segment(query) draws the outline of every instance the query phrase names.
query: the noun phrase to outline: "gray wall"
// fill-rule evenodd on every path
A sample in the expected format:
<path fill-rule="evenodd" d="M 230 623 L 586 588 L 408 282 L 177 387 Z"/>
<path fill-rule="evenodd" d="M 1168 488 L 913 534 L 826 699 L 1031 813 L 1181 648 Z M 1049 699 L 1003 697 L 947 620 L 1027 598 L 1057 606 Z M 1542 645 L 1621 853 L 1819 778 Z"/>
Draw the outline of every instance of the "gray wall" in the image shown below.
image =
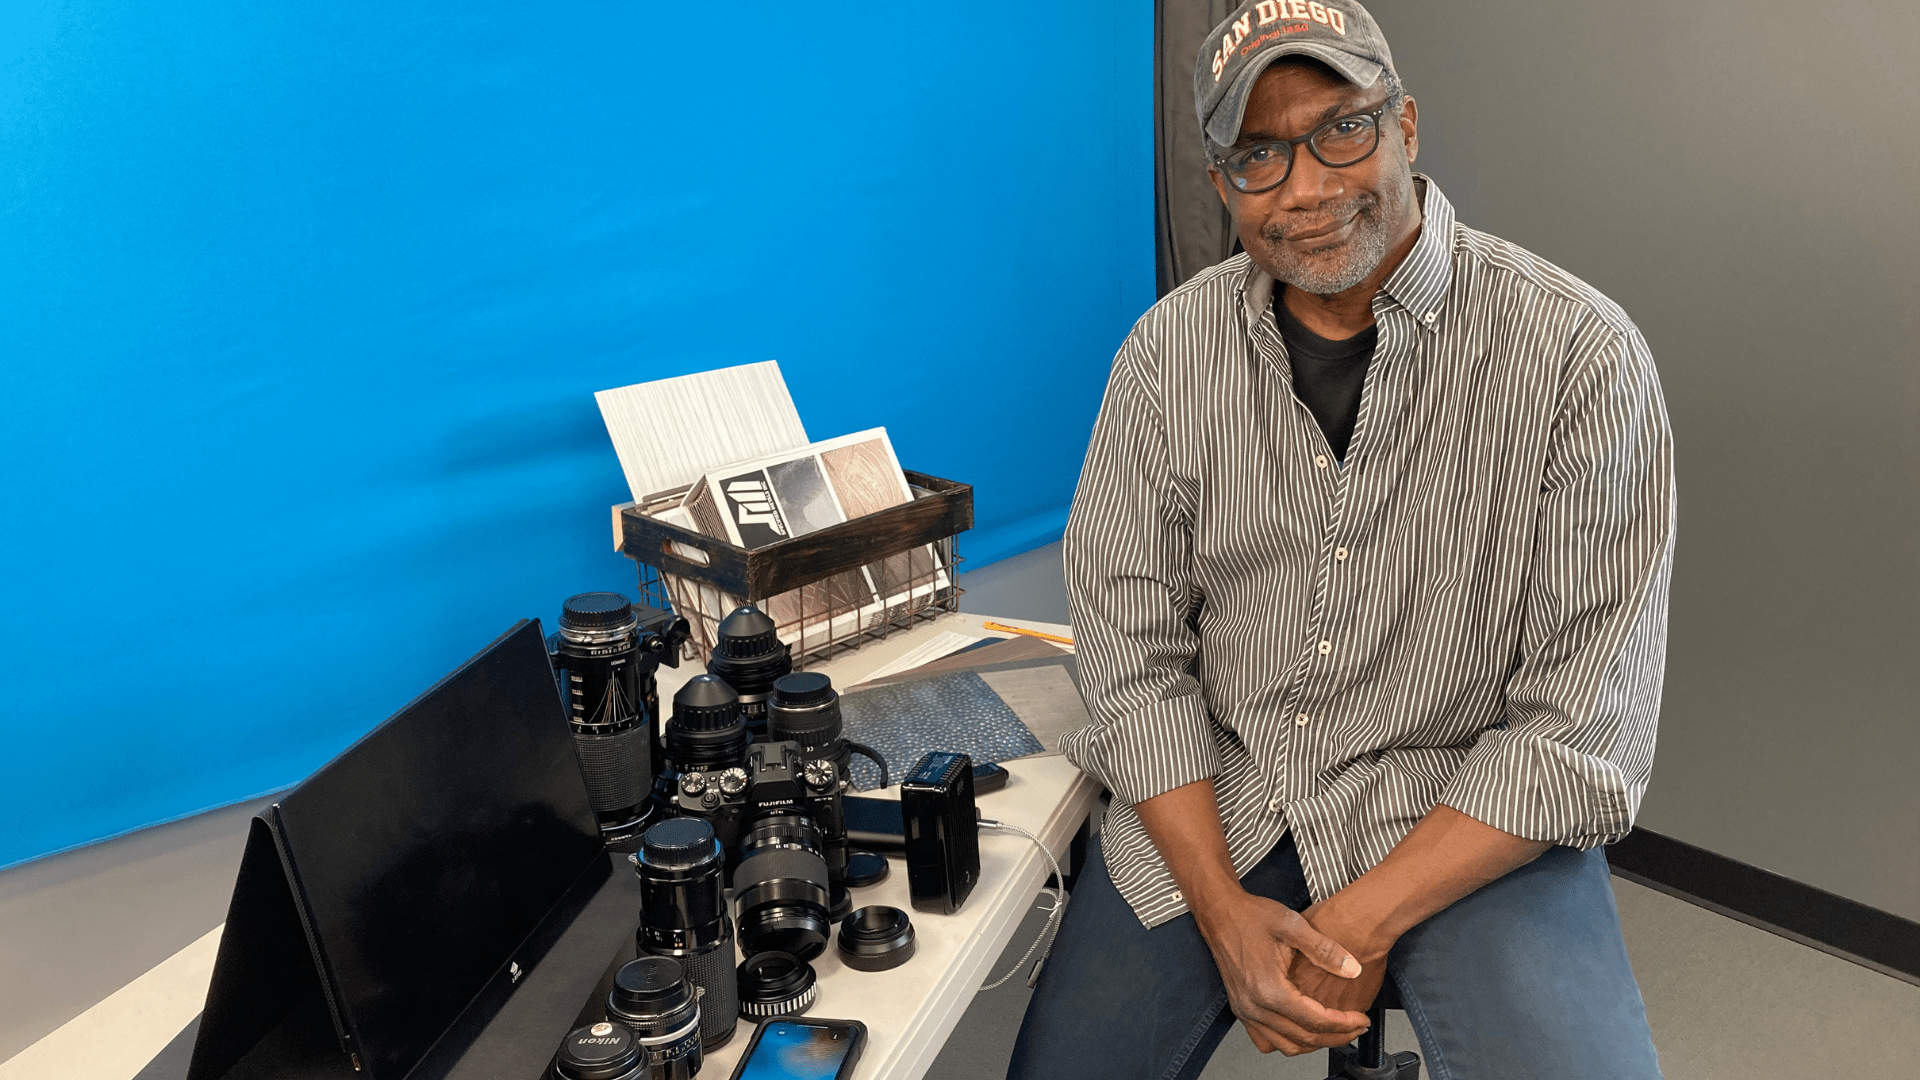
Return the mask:
<path fill-rule="evenodd" d="M 1660 365 L 1676 434 L 1681 506 L 1668 680 L 1654 780 L 1640 819 L 1645 826 L 1907 917 L 1920 920 L 1920 344 L 1920 2 L 1895 0 L 1834 4 L 1757 0 L 1688 3 L 1380 0 L 1371 4 L 1422 119 L 1419 163 L 1459 207 L 1462 221 L 1515 241 L 1578 274 L 1620 302 L 1646 334 Z"/>

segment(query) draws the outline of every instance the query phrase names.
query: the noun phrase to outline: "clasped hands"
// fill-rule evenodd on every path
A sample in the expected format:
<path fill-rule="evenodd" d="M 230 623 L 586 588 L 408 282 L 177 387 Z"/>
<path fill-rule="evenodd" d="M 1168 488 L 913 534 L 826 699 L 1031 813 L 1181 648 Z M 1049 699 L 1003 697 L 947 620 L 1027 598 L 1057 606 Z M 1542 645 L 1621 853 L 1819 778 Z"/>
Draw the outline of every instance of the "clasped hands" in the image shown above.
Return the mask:
<path fill-rule="evenodd" d="M 1278 1050 L 1290 1057 L 1349 1043 L 1368 1027 L 1366 1012 L 1380 989 L 1392 940 L 1346 916 L 1338 894 L 1300 914 L 1264 897 L 1238 890 L 1195 914 L 1200 931 L 1210 947 L 1228 993 L 1231 1007 L 1262 1054 Z"/>

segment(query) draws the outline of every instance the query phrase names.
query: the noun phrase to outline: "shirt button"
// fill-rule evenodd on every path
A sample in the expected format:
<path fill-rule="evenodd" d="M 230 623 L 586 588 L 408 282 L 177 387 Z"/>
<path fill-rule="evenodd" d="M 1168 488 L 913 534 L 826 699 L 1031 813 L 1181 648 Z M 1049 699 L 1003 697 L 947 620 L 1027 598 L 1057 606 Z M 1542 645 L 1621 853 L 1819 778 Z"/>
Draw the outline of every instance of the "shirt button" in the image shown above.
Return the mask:
<path fill-rule="evenodd" d="M 1423 321 L 1427 324 L 1431 325 L 1437 317 L 1437 312 L 1430 311 L 1424 316 Z"/>
<path fill-rule="evenodd" d="M 1318 643 L 1317 650 L 1320 655 L 1329 655 L 1332 649 L 1331 641 L 1323 640 Z"/>
<path fill-rule="evenodd" d="M 1294 720 L 1296 727 L 1305 727 L 1309 722 L 1310 718 L 1308 714 L 1301 713 L 1296 716 Z"/>
<path fill-rule="evenodd" d="M 1336 560 L 1344 562 L 1348 559 L 1349 555 L 1348 549 L 1344 547 L 1337 547 L 1334 553 Z"/>
<path fill-rule="evenodd" d="M 1329 463 L 1329 458 L 1325 455 L 1316 455 L 1314 460 L 1317 467 L 1324 469 L 1328 467 Z"/>
<path fill-rule="evenodd" d="M 1171 892 L 1169 898 L 1173 902 L 1178 903 L 1183 902 L 1183 897 L 1180 891 L 1176 890 Z"/>
<path fill-rule="evenodd" d="M 1269 800 L 1268 809 L 1275 814 L 1281 812 L 1281 801 L 1277 798 Z"/>

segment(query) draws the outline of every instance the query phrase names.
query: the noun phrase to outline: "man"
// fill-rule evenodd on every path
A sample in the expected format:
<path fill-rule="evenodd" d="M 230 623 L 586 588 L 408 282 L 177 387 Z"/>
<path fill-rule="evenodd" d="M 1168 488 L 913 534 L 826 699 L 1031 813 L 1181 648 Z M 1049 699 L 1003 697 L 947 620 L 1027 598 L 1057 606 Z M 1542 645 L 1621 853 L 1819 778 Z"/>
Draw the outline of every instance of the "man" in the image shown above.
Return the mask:
<path fill-rule="evenodd" d="M 1166 296 L 1142 318 L 1117 354 L 1067 530 L 1065 552 L 1090 725 L 1068 738 L 1066 754 L 1110 789 L 1114 801 L 1021 1029 L 1012 1077 L 1194 1077 L 1237 1016 L 1259 1050 L 1301 1054 L 1355 1039 L 1384 977 L 1398 985 L 1432 1077 L 1629 1080 L 1660 1075 L 1641 1000 L 1627 961 L 1600 846 L 1627 833 L 1649 777 L 1663 666 L 1673 507 L 1669 429 L 1647 345 L 1619 307 L 1530 252 L 1461 225 L 1435 183 L 1414 173 L 1418 117 L 1373 18 L 1352 0 L 1264 0 L 1242 6 L 1202 47 L 1195 100 L 1212 149 L 1213 178 L 1245 249 Z"/>

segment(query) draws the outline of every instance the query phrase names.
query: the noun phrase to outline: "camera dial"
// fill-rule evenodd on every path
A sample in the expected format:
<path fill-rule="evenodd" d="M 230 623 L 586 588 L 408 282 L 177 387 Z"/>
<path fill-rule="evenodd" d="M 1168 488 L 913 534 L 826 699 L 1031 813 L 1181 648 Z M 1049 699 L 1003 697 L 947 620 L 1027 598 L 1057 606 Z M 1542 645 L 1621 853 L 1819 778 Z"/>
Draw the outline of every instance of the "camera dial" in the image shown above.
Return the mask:
<path fill-rule="evenodd" d="M 833 762 L 825 759 L 812 759 L 805 764 L 803 773 L 807 784 L 817 791 L 827 791 L 839 785 L 839 776 Z"/>

